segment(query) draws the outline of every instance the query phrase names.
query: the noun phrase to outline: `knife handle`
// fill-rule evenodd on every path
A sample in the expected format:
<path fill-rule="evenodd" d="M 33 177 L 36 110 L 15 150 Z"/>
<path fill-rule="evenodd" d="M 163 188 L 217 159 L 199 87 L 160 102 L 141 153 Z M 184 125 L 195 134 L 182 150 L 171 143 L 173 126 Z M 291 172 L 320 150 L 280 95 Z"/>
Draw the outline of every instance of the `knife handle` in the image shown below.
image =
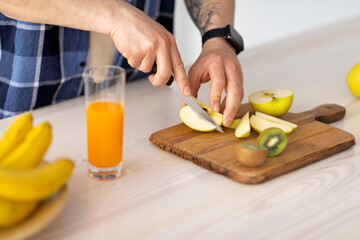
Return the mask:
<path fill-rule="evenodd" d="M 172 74 L 170 78 L 166 84 L 167 86 L 171 86 L 174 80 L 174 76 Z"/>
<path fill-rule="evenodd" d="M 172 84 L 174 80 L 174 76 L 172 74 L 171 76 L 167 83 L 166 84 L 167 86 L 171 86 L 171 84 Z M 156 62 L 155 62 L 152 69 L 151 74 L 155 74 L 157 71 L 157 66 Z"/>

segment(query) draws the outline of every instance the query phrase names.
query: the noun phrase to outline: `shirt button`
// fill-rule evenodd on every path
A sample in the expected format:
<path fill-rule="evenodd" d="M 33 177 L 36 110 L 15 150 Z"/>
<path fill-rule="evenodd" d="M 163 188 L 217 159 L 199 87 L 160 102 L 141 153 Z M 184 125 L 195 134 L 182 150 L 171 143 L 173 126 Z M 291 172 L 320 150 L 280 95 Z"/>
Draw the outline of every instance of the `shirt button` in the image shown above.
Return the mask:
<path fill-rule="evenodd" d="M 85 67 L 86 63 L 87 62 L 81 62 L 80 65 L 81 67 Z"/>

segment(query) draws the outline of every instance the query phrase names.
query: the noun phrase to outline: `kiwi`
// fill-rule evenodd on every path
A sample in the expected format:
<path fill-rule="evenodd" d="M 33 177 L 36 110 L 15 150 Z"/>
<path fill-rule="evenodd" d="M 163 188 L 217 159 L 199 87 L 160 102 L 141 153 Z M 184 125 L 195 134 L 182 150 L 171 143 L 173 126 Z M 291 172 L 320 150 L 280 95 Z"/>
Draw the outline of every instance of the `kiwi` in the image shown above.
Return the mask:
<path fill-rule="evenodd" d="M 258 167 L 262 165 L 265 162 L 267 154 L 267 149 L 256 145 L 248 144 L 239 144 L 237 145 L 236 146 L 236 154 L 238 159 L 241 164 L 247 167 Z"/>
<path fill-rule="evenodd" d="M 277 156 L 282 153 L 285 149 L 287 145 L 287 136 L 284 131 L 279 128 L 276 128 L 272 127 L 274 128 L 269 128 L 264 130 L 259 136 L 257 140 L 257 144 L 261 147 L 265 147 L 268 151 L 267 156 L 269 157 L 273 157 Z"/>

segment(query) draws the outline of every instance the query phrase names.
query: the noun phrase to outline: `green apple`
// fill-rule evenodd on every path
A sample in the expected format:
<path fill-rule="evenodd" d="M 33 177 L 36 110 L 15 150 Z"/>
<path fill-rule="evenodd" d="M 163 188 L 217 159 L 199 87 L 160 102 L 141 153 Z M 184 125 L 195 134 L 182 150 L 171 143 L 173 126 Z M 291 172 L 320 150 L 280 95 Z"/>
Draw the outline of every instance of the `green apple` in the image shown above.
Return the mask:
<path fill-rule="evenodd" d="M 231 123 L 228 128 L 232 129 L 236 129 L 236 128 L 238 125 L 241 119 L 234 119 Z"/>
<path fill-rule="evenodd" d="M 223 122 L 223 115 L 220 113 L 212 111 L 212 109 L 207 105 L 198 99 L 194 97 L 195 101 L 202 107 L 204 111 L 206 111 L 209 116 L 216 122 L 218 126 L 221 126 Z"/>
<path fill-rule="evenodd" d="M 248 99 L 251 106 L 254 110 L 273 116 L 278 117 L 283 115 L 288 112 L 292 104 L 293 100 L 293 91 L 286 89 L 268 89 L 270 90 L 259 91 L 254 93 L 250 95 Z"/>
<path fill-rule="evenodd" d="M 293 128 L 287 125 L 269 120 L 265 118 L 260 117 L 255 115 L 252 115 L 250 118 L 250 124 L 253 129 L 257 132 L 260 133 L 269 128 L 276 127 L 274 128 L 279 128 L 285 132 L 287 134 L 292 132 L 293 130 Z"/>
<path fill-rule="evenodd" d="M 217 127 L 213 124 L 199 117 L 189 106 L 184 106 L 186 107 L 181 108 L 180 113 L 179 111 L 180 118 L 184 124 L 193 129 L 197 131 L 206 132 L 210 132 L 215 130 Z M 219 126 L 221 126 L 223 121 L 223 117 L 221 113 L 212 112 L 210 115 Z"/>
<path fill-rule="evenodd" d="M 213 112 L 211 108 L 207 105 L 198 99 L 194 97 L 193 97 L 196 102 L 205 110 L 203 111 L 206 111 L 209 115 Z"/>
<path fill-rule="evenodd" d="M 236 128 L 235 132 L 235 136 L 238 138 L 244 138 L 249 136 L 250 134 L 251 129 L 249 121 L 249 112 L 247 112 L 241 119 L 239 123 Z"/>
<path fill-rule="evenodd" d="M 299 126 L 295 124 L 284 120 L 279 118 L 274 117 L 270 115 L 260 112 L 255 112 L 255 115 L 269 120 L 283 124 L 293 128 L 294 129 L 298 127 Z"/>
<path fill-rule="evenodd" d="M 223 120 L 223 115 L 221 113 L 215 112 L 211 112 L 210 114 L 208 113 L 212 119 L 216 122 L 218 126 L 222 126 Z"/>

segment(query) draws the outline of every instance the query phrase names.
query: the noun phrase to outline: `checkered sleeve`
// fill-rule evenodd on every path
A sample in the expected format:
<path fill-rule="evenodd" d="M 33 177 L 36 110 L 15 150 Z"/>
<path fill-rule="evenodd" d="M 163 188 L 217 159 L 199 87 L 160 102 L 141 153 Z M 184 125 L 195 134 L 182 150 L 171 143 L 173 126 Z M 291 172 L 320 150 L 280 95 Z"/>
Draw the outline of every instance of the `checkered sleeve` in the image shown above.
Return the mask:
<path fill-rule="evenodd" d="M 82 73 L 87 63 L 87 57 L 89 45 L 89 32 L 80 30 L 50 25 L 25 22 L 9 18 L 0 13 L 0 119 L 11 116 L 47 105 L 52 104 L 76 97 L 83 94 L 83 88 Z M 152 18 L 158 21 L 171 31 L 172 29 L 172 15 L 174 0 L 163 1 L 159 0 L 129 0 L 127 1 L 142 10 Z M 124 67 L 127 72 L 127 81 L 143 77 L 147 75 L 131 68 L 121 54 L 117 53 L 112 64 Z"/>
<path fill-rule="evenodd" d="M 81 95 L 82 87 L 81 75 L 86 63 L 88 44 L 88 32 L 43 24 L 38 24 L 19 21 L 12 19 L 0 14 L 0 118 L 11 116 L 23 112 Z"/>

